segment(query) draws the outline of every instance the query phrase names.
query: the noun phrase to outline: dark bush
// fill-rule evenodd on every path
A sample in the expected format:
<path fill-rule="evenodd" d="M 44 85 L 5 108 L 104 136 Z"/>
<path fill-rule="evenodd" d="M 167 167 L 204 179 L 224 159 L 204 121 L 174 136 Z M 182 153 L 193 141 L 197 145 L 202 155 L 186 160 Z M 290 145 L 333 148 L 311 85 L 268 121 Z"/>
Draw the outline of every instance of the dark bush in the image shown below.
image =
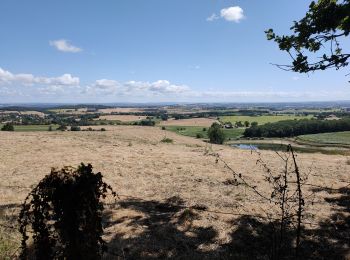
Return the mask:
<path fill-rule="evenodd" d="M 199 133 L 196 133 L 196 138 L 198 139 L 203 138 L 203 134 Z"/>
<path fill-rule="evenodd" d="M 12 124 L 8 123 L 6 123 L 1 129 L 1 131 L 14 131 L 14 126 Z"/>
<path fill-rule="evenodd" d="M 71 126 L 70 130 L 73 131 L 81 131 L 81 128 L 78 126 Z"/>
<path fill-rule="evenodd" d="M 102 212 L 104 208 L 101 199 L 105 198 L 109 189 L 115 197 L 115 194 L 110 186 L 103 182 L 101 172 L 93 173 L 91 164 L 86 165 L 82 164 L 76 169 L 70 167 L 66 167 L 60 170 L 52 169 L 50 174 L 45 177 L 29 194 L 22 205 L 19 217 L 20 231 L 22 235 L 21 251 L 21 259 L 28 259 L 28 248 L 27 241 L 30 235 L 33 240 L 33 251 L 35 259 L 101 259 L 103 251 L 105 251 L 105 243 L 102 238 L 103 229 L 102 226 Z M 27 229 L 31 227 L 31 234 Z"/>
<path fill-rule="evenodd" d="M 166 130 L 166 127 L 164 126 L 163 125 L 161 129 L 163 130 Z"/>
<path fill-rule="evenodd" d="M 161 140 L 161 142 L 166 143 L 173 143 L 173 139 L 165 137 Z"/>
<path fill-rule="evenodd" d="M 65 125 L 61 125 L 56 129 L 59 130 L 63 131 L 67 130 L 67 126 Z"/>
<path fill-rule="evenodd" d="M 142 120 L 139 122 L 138 123 L 139 125 L 144 126 L 154 126 L 155 124 L 155 122 L 149 119 L 145 119 L 147 120 Z"/>

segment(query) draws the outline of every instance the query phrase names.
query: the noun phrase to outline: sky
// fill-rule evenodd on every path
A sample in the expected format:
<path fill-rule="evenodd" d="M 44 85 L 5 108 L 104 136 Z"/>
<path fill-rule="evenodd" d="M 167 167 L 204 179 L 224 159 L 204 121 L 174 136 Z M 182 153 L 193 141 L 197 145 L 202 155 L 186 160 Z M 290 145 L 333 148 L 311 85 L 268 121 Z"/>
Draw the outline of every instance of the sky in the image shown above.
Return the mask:
<path fill-rule="evenodd" d="M 279 34 L 288 34 L 293 21 L 302 18 L 308 9 L 309 1 L 271 0 L 267 1 L 255 0 L 234 1 L 220 0 L 79 0 L 72 1 L 64 0 L 57 1 L 36 0 L 1 0 L 0 8 L 0 103 L 27 103 L 34 102 L 51 103 L 172 102 L 274 102 L 350 100 L 350 83 L 347 69 L 312 73 L 308 75 L 283 71 L 270 64 L 288 64 L 290 60 L 287 54 L 280 51 L 275 43 L 267 41 L 264 33 L 266 29 L 272 28 Z"/>

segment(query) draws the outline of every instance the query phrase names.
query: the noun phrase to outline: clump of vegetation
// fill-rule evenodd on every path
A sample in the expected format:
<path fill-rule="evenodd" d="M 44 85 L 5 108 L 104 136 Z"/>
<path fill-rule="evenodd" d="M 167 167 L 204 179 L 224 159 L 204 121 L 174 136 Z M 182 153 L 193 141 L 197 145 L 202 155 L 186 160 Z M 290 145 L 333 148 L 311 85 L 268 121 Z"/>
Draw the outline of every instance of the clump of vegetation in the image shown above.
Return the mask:
<path fill-rule="evenodd" d="M 202 130 L 203 132 L 207 131 L 207 128 L 203 128 Z"/>
<path fill-rule="evenodd" d="M 163 130 L 166 130 L 166 127 L 164 126 L 163 125 L 161 129 Z"/>
<path fill-rule="evenodd" d="M 67 130 L 67 126 L 65 125 L 61 125 L 56 129 L 62 131 L 63 131 Z"/>
<path fill-rule="evenodd" d="M 70 130 L 73 131 L 81 131 L 81 128 L 78 126 L 71 126 Z"/>
<path fill-rule="evenodd" d="M 9 123 L 6 123 L 1 129 L 1 131 L 14 131 L 14 127 L 13 124 Z"/>
<path fill-rule="evenodd" d="M 48 131 L 52 131 L 53 130 L 51 124 L 48 129 Z"/>
<path fill-rule="evenodd" d="M 204 137 L 203 134 L 199 133 L 197 133 L 196 136 L 197 139 L 200 139 Z"/>
<path fill-rule="evenodd" d="M 173 143 L 173 139 L 165 137 L 161 140 L 161 142 L 166 143 Z"/>
<path fill-rule="evenodd" d="M 35 259 L 101 259 L 102 254 L 105 250 L 105 243 L 102 238 L 103 229 L 102 226 L 102 212 L 104 208 L 101 199 L 105 198 L 109 190 L 113 196 L 117 196 L 110 186 L 103 182 L 103 178 L 100 172 L 94 173 L 90 164 L 86 165 L 82 164 L 76 169 L 70 167 L 66 167 L 60 170 L 52 169 L 50 174 L 45 177 L 29 194 L 22 205 L 19 217 L 20 231 L 22 235 L 21 250 L 21 259 L 28 259 L 28 244 L 29 234 L 32 234 L 34 255 Z M 31 230 L 27 230 L 30 226 Z"/>
<path fill-rule="evenodd" d="M 226 139 L 225 134 L 220 124 L 219 124 L 215 122 L 211 126 L 208 130 L 208 136 L 211 143 L 218 144 L 223 144 L 225 140 Z"/>
<path fill-rule="evenodd" d="M 106 131 L 106 129 L 105 128 L 101 128 L 100 131 Z"/>
<path fill-rule="evenodd" d="M 146 120 L 142 120 L 138 122 L 135 123 L 142 126 L 155 126 L 155 121 L 154 121 L 150 119 L 144 119 Z"/>

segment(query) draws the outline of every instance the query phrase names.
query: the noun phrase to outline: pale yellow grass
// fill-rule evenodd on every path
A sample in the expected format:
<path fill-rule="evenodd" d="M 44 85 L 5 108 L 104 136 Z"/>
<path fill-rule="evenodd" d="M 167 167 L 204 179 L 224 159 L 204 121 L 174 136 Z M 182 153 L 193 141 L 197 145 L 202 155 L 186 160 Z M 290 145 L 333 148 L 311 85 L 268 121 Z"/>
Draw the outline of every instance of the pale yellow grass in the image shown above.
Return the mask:
<path fill-rule="evenodd" d="M 96 171 L 101 171 L 105 179 L 120 196 L 116 203 L 118 204 L 135 196 L 138 203 L 143 203 L 141 199 L 160 203 L 174 196 L 181 198 L 186 206 L 205 205 L 210 212 L 199 212 L 199 217 L 191 221 L 191 227 L 213 228 L 218 232 L 212 243 L 203 245 L 203 250 L 210 250 L 228 242 L 230 238 L 229 233 L 236 228 L 229 223 L 238 216 L 215 213 L 215 211 L 239 214 L 263 214 L 274 211 L 275 206 L 264 202 L 246 187 L 242 186 L 224 185 L 225 180 L 233 178 L 231 172 L 221 163 L 216 163 L 215 158 L 209 154 L 216 151 L 226 160 L 229 165 L 244 176 L 263 193 L 269 196 L 270 191 L 263 177 L 263 172 L 256 162 L 258 156 L 253 153 L 224 146 L 210 145 L 198 140 L 182 136 L 153 127 L 125 126 L 106 126 L 107 132 L 40 132 L 30 133 L 26 132 L 0 133 L 0 176 L 2 180 L 0 187 L 0 205 L 6 208 L 6 205 L 17 205 L 22 202 L 29 191 L 50 171 L 51 167 L 76 166 L 82 162 L 91 163 Z M 347 181 L 350 170 L 346 157 L 317 154 L 299 154 L 297 158 L 302 172 L 312 171 L 308 182 L 318 185 L 336 188 L 344 186 L 343 181 Z M 130 224 L 133 219 L 147 217 L 147 212 L 140 211 L 135 207 L 112 207 L 108 209 L 109 218 L 112 223 L 106 230 L 105 238 L 110 242 L 116 234 L 122 239 L 131 239 L 147 231 L 148 227 Z M 317 192 L 314 197 L 306 199 L 307 210 L 304 221 L 315 223 L 327 219 L 339 206 L 326 203 L 323 198 L 333 196 L 325 192 Z M 279 170 L 284 166 L 274 152 L 264 151 L 261 156 L 274 170 Z M 177 229 L 191 236 L 190 231 L 186 232 L 187 224 L 177 224 Z M 161 143 L 164 136 L 174 139 L 174 144 Z M 308 186 L 304 191 L 305 197 L 311 193 Z M 171 221 L 180 216 L 175 214 Z M 311 199 L 315 202 L 312 206 Z"/>
<path fill-rule="evenodd" d="M 146 116 L 127 115 L 126 115 L 103 115 L 96 119 L 94 120 L 118 120 L 123 122 L 138 121 L 144 119 L 146 119 Z"/>
<path fill-rule="evenodd" d="M 37 111 L 19 111 L 21 112 L 17 111 L 0 111 L 0 114 L 16 114 L 31 115 L 37 115 L 41 117 L 44 117 L 45 115 L 44 113 Z"/>
<path fill-rule="evenodd" d="M 130 108 L 124 107 L 126 108 L 122 107 L 124 108 L 113 108 L 99 109 L 98 111 L 102 113 L 107 113 L 107 114 L 115 112 L 113 113 L 122 113 L 139 112 L 143 112 L 144 110 L 140 108 Z"/>
<path fill-rule="evenodd" d="M 193 118 L 189 119 L 182 119 L 178 120 L 170 119 L 166 121 L 162 121 L 161 120 L 160 125 L 165 126 L 200 126 L 207 127 L 211 126 L 214 122 L 218 122 L 216 119 L 212 118 Z"/>

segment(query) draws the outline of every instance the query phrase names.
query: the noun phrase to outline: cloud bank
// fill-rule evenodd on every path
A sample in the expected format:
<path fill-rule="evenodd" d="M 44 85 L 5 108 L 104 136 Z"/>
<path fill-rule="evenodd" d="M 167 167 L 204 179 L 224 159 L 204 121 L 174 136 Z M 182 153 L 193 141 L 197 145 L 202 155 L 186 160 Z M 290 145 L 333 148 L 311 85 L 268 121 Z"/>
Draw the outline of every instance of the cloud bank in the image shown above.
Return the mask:
<path fill-rule="evenodd" d="M 197 90 L 183 84 L 174 84 L 167 80 L 147 81 L 130 81 L 122 82 L 112 79 L 99 79 L 87 84 L 81 84 L 80 78 L 67 73 L 60 76 L 54 77 L 37 76 L 27 73 L 16 74 L 0 68 L 0 100 L 4 102 L 6 101 L 21 102 L 54 102 L 58 101 L 67 102 L 231 102 L 250 101 L 254 102 L 263 101 L 282 101 L 339 100 L 350 99 L 350 93 L 345 93 L 342 91 L 276 91 L 272 90 L 264 91 L 226 91 L 218 89 L 216 90 Z"/>

